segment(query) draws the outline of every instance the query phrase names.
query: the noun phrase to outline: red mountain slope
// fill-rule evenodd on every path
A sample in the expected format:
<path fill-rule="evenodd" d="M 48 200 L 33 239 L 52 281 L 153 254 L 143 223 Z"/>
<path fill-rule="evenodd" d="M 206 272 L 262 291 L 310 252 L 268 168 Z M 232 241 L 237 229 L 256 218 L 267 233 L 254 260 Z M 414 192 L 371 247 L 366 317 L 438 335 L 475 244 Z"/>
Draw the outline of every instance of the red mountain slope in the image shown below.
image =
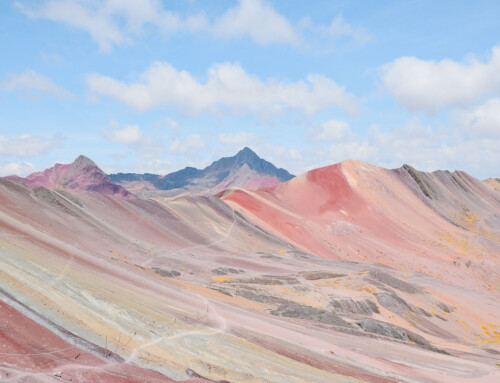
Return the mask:
<path fill-rule="evenodd" d="M 30 175 L 25 178 L 14 176 L 4 177 L 7 179 L 24 183 L 28 188 L 44 187 L 50 189 L 63 189 L 76 192 L 89 191 L 112 195 L 121 198 L 134 198 L 132 194 L 123 187 L 112 182 L 106 174 L 91 160 L 81 154 L 72 164 L 57 164 L 53 167 L 41 172 L 37 172 Z"/>
<path fill-rule="evenodd" d="M 470 230 L 443 217 L 442 211 L 446 209 L 447 204 L 436 199 L 433 205 L 426 204 L 410 185 L 396 172 L 355 161 L 345 161 L 339 164 L 311 171 L 275 187 L 256 191 L 235 190 L 226 192 L 222 199 L 251 219 L 256 224 L 303 249 L 326 258 L 347 260 L 359 262 L 375 262 L 406 271 L 417 271 L 440 276 L 446 280 L 464 285 L 490 289 L 497 285 L 491 271 L 499 268 L 494 266 L 498 261 L 495 256 L 500 250 L 500 238 L 497 226 L 489 224 L 500 214 L 500 208 L 492 192 L 484 196 L 487 190 L 486 186 L 481 189 L 483 194 L 474 194 L 483 202 L 472 204 L 457 192 L 455 205 L 471 206 L 471 213 L 481 230 Z M 459 273 L 459 265 L 469 264 L 467 273 Z M 473 188 L 465 194 L 469 197 L 475 193 Z M 490 207 L 480 210 L 474 208 L 481 205 Z M 436 190 L 446 187 L 435 185 Z"/>

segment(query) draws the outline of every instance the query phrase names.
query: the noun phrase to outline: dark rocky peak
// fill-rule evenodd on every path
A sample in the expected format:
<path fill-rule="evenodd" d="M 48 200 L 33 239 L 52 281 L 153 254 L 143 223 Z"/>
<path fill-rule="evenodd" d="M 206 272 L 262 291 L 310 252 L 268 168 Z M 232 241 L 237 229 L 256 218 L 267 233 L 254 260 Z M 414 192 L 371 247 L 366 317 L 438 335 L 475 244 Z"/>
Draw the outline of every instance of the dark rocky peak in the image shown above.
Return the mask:
<path fill-rule="evenodd" d="M 89 158 L 83 155 L 80 155 L 75 159 L 71 165 L 73 173 L 78 173 L 79 171 L 83 171 L 83 172 L 91 170 L 92 171 L 101 173 L 105 174 L 98 166 L 96 163 Z"/>
<path fill-rule="evenodd" d="M 249 148 L 245 147 L 236 154 L 235 159 L 237 163 L 247 164 L 249 165 L 254 164 L 262 160 L 256 153 Z"/>

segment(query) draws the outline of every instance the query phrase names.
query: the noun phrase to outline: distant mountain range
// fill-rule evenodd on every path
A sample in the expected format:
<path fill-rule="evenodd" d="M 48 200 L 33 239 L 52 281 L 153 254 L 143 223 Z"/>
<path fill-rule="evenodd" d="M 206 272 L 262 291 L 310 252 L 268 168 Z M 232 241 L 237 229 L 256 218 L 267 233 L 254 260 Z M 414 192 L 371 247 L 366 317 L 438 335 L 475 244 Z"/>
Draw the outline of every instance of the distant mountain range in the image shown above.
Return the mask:
<path fill-rule="evenodd" d="M 166 372 L 178 380 L 191 383 L 288 381 L 301 382 L 455 382 L 466 383 L 499 382 L 500 373 L 494 362 L 497 356 L 500 309 L 500 180 L 481 181 L 461 171 L 420 172 L 407 165 L 397 169 L 387 169 L 352 160 L 312 170 L 274 186 L 253 190 L 231 185 L 261 185 L 292 177 L 257 156 L 247 148 L 233 157 L 221 159 L 203 170 L 188 168 L 166 176 L 130 175 L 121 177 L 148 184 L 157 192 L 201 190 L 203 194 L 229 187 L 211 197 L 190 195 L 161 199 L 134 198 L 102 172 L 90 159 L 80 155 L 73 164 L 61 165 L 21 178 L 0 179 L 0 382 L 33 375 L 41 382 L 65 381 L 84 382 L 174 383 L 173 379 L 153 372 Z"/>
<path fill-rule="evenodd" d="M 184 193 L 190 195 L 159 199 L 136 198 L 83 155 L 70 164 L 58 165 L 26 177 L 0 178 L 0 380 L 10 374 L 10 380 L 35 374 L 37 381 L 50 382 L 60 380 L 86 382 L 174 383 L 173 379 L 153 371 L 161 371 L 189 383 L 271 381 L 318 382 L 499 382 L 500 373 L 493 362 L 498 353 L 500 306 L 500 181 L 496 179 L 481 181 L 461 171 L 421 172 L 407 165 L 397 169 L 386 169 L 352 160 L 312 170 L 281 183 L 292 176 L 245 149 L 233 157 L 224 158 L 203 169 L 188 168 L 162 177 L 157 175 L 116 175 L 111 177 L 125 184 L 149 185 L 151 193 Z M 220 189 L 225 190 L 210 197 L 206 195 Z"/>
<path fill-rule="evenodd" d="M 192 194 L 201 195 L 215 194 L 228 188 L 239 187 L 249 189 L 255 189 L 271 187 L 295 177 L 284 169 L 278 168 L 271 163 L 261 158 L 249 148 L 245 147 L 234 156 L 221 158 L 204 169 L 199 169 L 192 167 L 187 167 L 183 169 L 163 176 L 149 173 L 142 174 L 130 173 L 121 173 L 108 175 L 112 181 L 125 187 L 132 192 L 142 197 L 188 195 Z"/>
<path fill-rule="evenodd" d="M 42 187 L 53 190 L 60 189 L 72 192 L 94 192 L 113 196 L 124 199 L 164 197 L 219 195 L 221 191 L 241 189 L 248 191 L 267 189 L 266 196 L 275 191 L 279 184 L 281 193 L 295 176 L 263 159 L 246 146 L 234 156 L 221 158 L 203 169 L 189 167 L 163 176 L 154 174 L 119 173 L 107 175 L 90 159 L 80 154 L 71 164 L 56 164 L 49 169 L 31 174 L 25 178 L 14 175 L 2 178 L 22 183 L 31 189 Z M 386 170 L 402 181 L 422 202 L 444 218 L 459 226 L 468 228 L 472 223 L 476 226 L 493 227 L 500 225 L 500 216 L 488 213 L 497 210 L 489 205 L 499 205 L 500 179 L 491 179 L 480 181 L 461 171 L 452 172 L 440 170 L 430 173 L 420 172 L 407 164 L 398 169 Z M 333 185 L 340 185 L 339 179 L 330 179 L 331 174 L 327 173 L 323 178 Z M 472 212 L 482 211 L 484 215 L 481 220 L 477 220 Z M 343 191 L 331 191 L 333 198 L 341 198 Z M 358 167 L 364 169 L 371 165 L 366 164 Z M 348 164 L 361 162 L 343 161 Z"/>
<path fill-rule="evenodd" d="M 20 182 L 31 188 L 44 187 L 50 189 L 61 189 L 78 192 L 96 192 L 115 196 L 121 198 L 134 198 L 134 194 L 142 198 L 162 197 L 170 197 L 180 195 L 214 195 L 221 191 L 231 188 L 238 187 L 253 190 L 275 186 L 282 182 L 291 180 L 294 176 L 284 169 L 279 169 L 269 162 L 262 159 L 250 149 L 246 147 L 233 156 L 221 158 L 204 169 L 189 167 L 166 175 L 126 173 L 122 173 L 107 175 L 90 159 L 81 154 L 72 164 L 57 164 L 51 168 L 31 174 L 25 178 L 13 175 L 3 178 L 10 180 Z"/>
<path fill-rule="evenodd" d="M 90 159 L 81 154 L 72 164 L 57 164 L 53 167 L 40 172 L 33 173 L 25 178 L 14 176 L 3 177 L 6 179 L 23 183 L 30 188 L 44 187 L 48 189 L 61 189 L 78 192 L 96 192 L 111 195 L 122 198 L 135 198 L 132 194 L 123 187 L 112 182 L 106 174 Z"/>

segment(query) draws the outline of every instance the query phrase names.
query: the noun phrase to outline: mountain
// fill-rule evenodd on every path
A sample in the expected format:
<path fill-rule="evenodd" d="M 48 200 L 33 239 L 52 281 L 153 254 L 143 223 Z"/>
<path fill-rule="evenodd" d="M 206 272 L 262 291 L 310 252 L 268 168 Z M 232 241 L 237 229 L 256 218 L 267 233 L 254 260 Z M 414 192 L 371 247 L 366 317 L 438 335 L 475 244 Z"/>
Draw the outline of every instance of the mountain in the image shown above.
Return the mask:
<path fill-rule="evenodd" d="M 498 180 L 492 179 L 480 181 L 462 171 L 453 171 L 439 170 L 429 173 L 419 171 L 408 165 L 392 171 L 425 203 L 444 218 L 456 225 L 467 229 L 484 231 L 494 227 L 500 228 L 500 215 L 498 211 L 500 204 L 500 192 Z"/>
<path fill-rule="evenodd" d="M 479 288 L 493 288 L 492 280 L 500 278 L 500 270 L 496 265 L 493 255 L 500 253 L 500 191 L 489 184 L 476 179 L 465 173 L 440 171 L 431 173 L 419 172 L 407 166 L 392 171 L 358 161 L 349 160 L 335 165 L 312 170 L 289 181 L 266 190 L 236 190 L 223 193 L 220 197 L 256 225 L 304 250 L 325 258 L 347 260 L 358 262 L 378 262 L 393 268 L 410 269 L 414 271 L 429 270 L 464 286 L 475 286 Z M 457 280 L 457 265 L 473 265 L 471 269 Z"/>
<path fill-rule="evenodd" d="M 462 172 L 420 172 L 408 167 L 390 170 L 357 161 L 345 162 L 314 170 L 274 186 L 259 190 L 229 189 L 216 196 L 182 196 L 171 199 L 116 199 L 100 193 L 57 192 L 42 188 L 31 190 L 19 183 L 0 178 L 0 381 L 29 381 L 118 382 L 203 381 L 201 376 L 211 382 L 364 382 L 385 383 L 408 382 L 499 382 L 500 376 L 498 365 L 500 333 L 500 228 L 498 223 L 500 191 L 498 180 L 480 181 Z M 239 182 L 251 168 L 246 162 L 233 176 Z M 68 184 L 53 174 L 45 185 Z M 453 217 L 462 210 L 466 213 L 459 221 Z M 226 160 L 216 164 L 227 170 Z"/>
<path fill-rule="evenodd" d="M 122 185 L 136 194 L 144 197 L 161 196 L 173 196 L 182 194 L 195 195 L 212 195 L 228 188 L 237 187 L 252 189 L 271 187 L 295 177 L 283 168 L 278 169 L 271 163 L 261 158 L 249 148 L 245 147 L 234 156 L 222 158 L 214 162 L 209 166 L 203 169 L 199 169 L 192 167 L 187 167 L 183 169 L 163 176 L 151 174 L 120 173 L 109 176 L 112 181 Z"/>
<path fill-rule="evenodd" d="M 24 182 L 54 188 L 63 186 L 70 192 L 32 191 L 16 182 L 0 179 L 0 316 L 1 366 L 0 376 L 24 376 L 35 372 L 38 380 L 53 381 L 54 373 L 69 381 L 142 381 L 187 381 L 248 381 L 337 382 L 464 381 L 498 381 L 500 372 L 492 361 L 499 351 L 499 318 L 500 239 L 499 235 L 500 193 L 498 180 L 479 181 L 463 172 L 420 172 L 408 166 L 391 170 L 352 160 L 314 170 L 265 189 L 249 190 L 234 188 L 209 197 L 191 196 L 154 200 L 109 198 L 101 193 L 73 193 L 106 181 L 90 160 L 81 157 L 72 165 L 60 165 L 28 177 Z M 216 161 L 205 175 L 229 172 L 223 180 L 230 184 L 248 182 L 254 156 Z M 184 171 L 198 178 L 205 170 L 189 169 Z M 183 171 L 168 182 L 182 182 Z"/>
<path fill-rule="evenodd" d="M 44 187 L 50 189 L 60 189 L 77 192 L 88 191 L 111 195 L 121 198 L 134 198 L 132 194 L 123 187 L 112 182 L 106 174 L 90 159 L 80 154 L 72 164 L 57 164 L 53 167 L 41 172 L 32 173 L 25 178 L 14 176 L 5 177 L 5 179 L 21 182 L 30 188 Z"/>

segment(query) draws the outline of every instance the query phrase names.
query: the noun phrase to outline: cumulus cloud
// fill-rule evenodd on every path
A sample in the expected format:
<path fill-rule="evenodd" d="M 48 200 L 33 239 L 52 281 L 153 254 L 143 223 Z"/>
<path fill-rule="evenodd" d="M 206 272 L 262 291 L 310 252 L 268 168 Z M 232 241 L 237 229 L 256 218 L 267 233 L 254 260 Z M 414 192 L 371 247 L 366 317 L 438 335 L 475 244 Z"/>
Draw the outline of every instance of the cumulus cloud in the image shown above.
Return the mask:
<path fill-rule="evenodd" d="M 139 77 L 138 81 L 129 83 L 98 74 L 87 75 L 88 92 L 94 96 L 105 96 L 119 101 L 134 109 L 141 111 L 155 107 L 172 107 L 192 115 L 207 113 L 218 114 L 227 110 L 241 114 L 248 113 L 265 114 L 281 112 L 287 109 L 295 109 L 311 115 L 324 108 L 337 107 L 349 114 L 357 114 L 359 100 L 330 78 L 316 74 L 309 74 L 304 81 L 288 82 L 271 79 L 262 80 L 257 76 L 249 74 L 238 64 L 217 64 L 209 68 L 206 82 L 200 82 L 186 71 L 180 71 L 167 63 L 155 62 L 144 72 Z"/>
<path fill-rule="evenodd" d="M 216 36 L 226 38 L 248 36 L 257 42 L 262 44 L 277 43 L 295 44 L 299 42 L 300 37 L 288 20 L 269 5 L 260 0 L 241 0 L 238 5 L 227 10 L 220 18 L 216 20 L 213 26 L 213 31 Z"/>
<path fill-rule="evenodd" d="M 185 137 L 179 138 L 174 139 L 167 148 L 166 148 L 168 152 L 175 154 L 184 154 L 194 149 L 203 149 L 207 145 L 207 141 L 202 136 L 195 134 L 189 135 Z"/>
<path fill-rule="evenodd" d="M 66 99 L 75 97 L 75 96 L 60 86 L 54 83 L 51 79 L 36 72 L 30 69 L 29 69 L 24 72 L 12 76 L 4 80 L 0 80 L 0 87 L 5 91 L 36 91 L 46 93 L 56 97 Z"/>
<path fill-rule="evenodd" d="M 458 62 L 448 59 L 439 61 L 429 60 L 422 60 L 415 57 L 402 57 L 381 67 L 383 88 L 391 95 L 395 97 L 399 104 L 411 110 L 435 113 L 446 108 L 469 106 L 485 96 L 492 95 L 500 95 L 500 47 L 493 47 L 490 59 L 483 62 L 471 57 L 466 62 Z"/>
<path fill-rule="evenodd" d="M 328 165 L 348 159 L 356 159 L 387 168 L 394 168 L 399 167 L 406 163 L 424 171 L 431 171 L 439 169 L 456 170 L 464 170 L 477 177 L 489 177 L 498 176 L 498 164 L 500 160 L 500 138 L 488 139 L 478 137 L 470 138 L 451 129 L 423 124 L 417 119 L 412 119 L 406 125 L 388 130 L 384 130 L 376 125 L 372 125 L 365 136 L 359 136 L 351 141 L 343 141 L 323 144 L 312 149 L 306 156 L 310 168 Z"/>
<path fill-rule="evenodd" d="M 457 126 L 461 128 L 468 136 L 487 138 L 500 138 L 500 98 L 493 98 L 478 106 L 468 109 L 464 109 L 453 111 L 451 114 L 450 120 Z"/>
<path fill-rule="evenodd" d="M 160 1 L 156 0 L 111 0 L 101 1 L 63 0 L 48 0 L 36 5 L 27 5 L 21 2 L 16 2 L 17 8 L 28 17 L 38 19 L 44 19 L 65 24 L 72 27 L 86 31 L 98 45 L 101 52 L 110 52 L 115 45 L 120 45 L 131 42 L 134 35 L 140 34 L 146 25 L 152 25 L 164 31 L 173 31 L 185 29 L 190 30 L 202 28 L 205 24 L 204 17 L 196 15 L 183 19 L 178 14 L 164 10 Z"/>
<path fill-rule="evenodd" d="M 140 143 L 143 139 L 143 135 L 141 130 L 140 130 L 139 126 L 136 125 L 132 126 L 126 126 L 122 129 L 116 128 L 112 128 L 103 132 L 104 136 L 111 141 L 116 143 L 120 143 L 126 145 L 131 145 Z"/>
<path fill-rule="evenodd" d="M 154 159 L 150 160 L 142 161 L 131 165 L 129 169 L 128 167 L 126 171 L 130 171 L 138 173 L 167 174 L 173 171 L 172 164 L 169 160 L 161 159 Z M 123 165 L 120 166 L 123 167 Z"/>
<path fill-rule="evenodd" d="M 107 174 L 111 174 L 120 172 L 145 173 L 157 174 L 161 175 L 163 174 L 167 174 L 173 171 L 177 170 L 177 168 L 173 168 L 172 162 L 170 160 L 162 159 L 152 159 L 142 160 L 135 162 L 126 162 L 126 156 L 121 157 L 115 156 L 115 159 L 119 159 L 119 162 L 106 166 L 102 168 Z"/>
<path fill-rule="evenodd" d="M 34 164 L 30 162 L 10 162 L 12 163 L 0 164 L 0 176 L 7 176 L 12 175 L 25 176 L 31 174 L 37 170 Z"/>
<path fill-rule="evenodd" d="M 17 8 L 23 13 L 29 17 L 34 18 L 47 19 L 52 21 L 64 23 L 73 27 L 87 31 L 98 44 L 101 51 L 109 51 L 113 45 L 123 43 L 124 37 L 119 28 L 115 25 L 103 14 L 94 10 L 92 6 L 92 2 L 85 3 L 77 1 L 51 0 L 37 6 L 27 6 L 19 2 L 16 3 Z"/>
<path fill-rule="evenodd" d="M 299 150 L 295 148 L 284 147 L 284 146 L 266 143 L 261 148 L 261 152 L 266 153 L 266 158 L 270 158 L 271 160 L 284 165 L 279 165 L 287 168 L 286 163 L 290 161 L 299 162 L 303 161 L 303 156 Z"/>
<path fill-rule="evenodd" d="M 222 143 L 226 145 L 237 147 L 249 146 L 256 143 L 260 141 L 260 138 L 256 134 L 244 132 L 239 132 L 237 133 L 226 133 L 218 135 L 218 140 Z"/>
<path fill-rule="evenodd" d="M 142 157 L 152 159 L 147 163 L 154 164 L 158 156 L 166 153 L 178 155 L 188 153 L 189 151 L 203 149 L 207 144 L 209 140 L 205 137 L 195 134 L 180 137 L 175 134 L 168 142 L 164 142 L 164 138 L 148 136 L 143 133 L 139 126 L 135 125 L 128 125 L 121 129 L 115 121 L 111 121 L 110 128 L 102 131 L 103 136 L 110 141 L 124 145 L 135 151 Z M 174 121 L 170 120 L 171 123 L 178 124 Z"/>
<path fill-rule="evenodd" d="M 181 32 L 203 32 L 215 38 L 223 39 L 247 37 L 259 44 L 281 43 L 296 46 L 300 45 L 313 34 L 313 39 L 325 39 L 328 43 L 331 39 L 350 38 L 359 42 L 366 42 L 370 37 L 364 29 L 352 26 L 339 15 L 328 25 L 314 24 L 307 18 L 295 23 L 288 19 L 267 2 L 262 0 L 240 0 L 237 4 L 211 20 L 199 12 L 184 16 L 164 8 L 160 0 L 115 0 L 95 1 L 73 0 L 47 0 L 43 2 L 28 5 L 24 2 L 16 2 L 17 8 L 28 17 L 36 19 L 44 19 L 64 24 L 87 32 L 98 45 L 102 52 L 109 52 L 115 46 L 129 43 L 148 28 L 152 27 L 161 32 L 168 33 Z"/>
<path fill-rule="evenodd" d="M 152 139 L 145 136 L 138 125 L 127 125 L 121 129 L 116 121 L 110 121 L 110 128 L 101 130 L 103 137 L 112 142 L 124 145 L 136 152 L 141 156 L 147 158 L 153 158 L 157 156 L 157 154 L 163 152 L 165 148 L 161 141 Z"/>
<path fill-rule="evenodd" d="M 330 22 L 332 23 L 326 25 L 313 23 L 308 17 L 303 18 L 298 25 L 302 39 L 306 41 L 310 44 L 314 43 L 316 47 L 326 46 L 326 51 L 330 50 L 334 47 L 338 45 L 339 41 L 343 41 L 353 43 L 359 45 L 363 45 L 372 40 L 371 34 L 364 28 L 359 26 L 355 26 L 345 21 L 342 15 L 338 15 Z M 325 48 L 322 49 L 324 52 Z"/>
<path fill-rule="evenodd" d="M 315 141 L 335 142 L 339 142 L 350 141 L 356 138 L 356 134 L 352 133 L 350 127 L 346 122 L 334 120 L 329 120 L 309 129 L 308 132 L 309 136 Z"/>
<path fill-rule="evenodd" d="M 446 142 L 451 137 L 439 135 L 431 126 L 420 124 L 418 120 L 412 120 L 404 126 L 385 131 L 376 125 L 372 125 L 366 135 L 353 140 L 336 142 L 329 146 L 327 150 L 327 157 L 331 159 L 332 163 L 340 162 L 346 159 L 355 159 L 385 167 L 398 167 L 405 163 L 413 164 L 423 170 L 436 169 L 446 164 L 442 161 L 446 154 Z"/>
<path fill-rule="evenodd" d="M 371 40 L 371 35 L 364 28 L 358 27 L 353 26 L 345 21 L 342 15 L 338 15 L 324 30 L 327 34 L 336 39 L 344 38 L 349 37 L 358 43 L 365 43 Z"/>
<path fill-rule="evenodd" d="M 56 146 L 59 139 L 56 136 L 52 139 L 47 139 L 42 137 L 26 134 L 15 137 L 8 137 L 0 136 L 0 155 L 12 156 L 14 157 L 25 158 L 38 156 L 47 153 Z"/>

